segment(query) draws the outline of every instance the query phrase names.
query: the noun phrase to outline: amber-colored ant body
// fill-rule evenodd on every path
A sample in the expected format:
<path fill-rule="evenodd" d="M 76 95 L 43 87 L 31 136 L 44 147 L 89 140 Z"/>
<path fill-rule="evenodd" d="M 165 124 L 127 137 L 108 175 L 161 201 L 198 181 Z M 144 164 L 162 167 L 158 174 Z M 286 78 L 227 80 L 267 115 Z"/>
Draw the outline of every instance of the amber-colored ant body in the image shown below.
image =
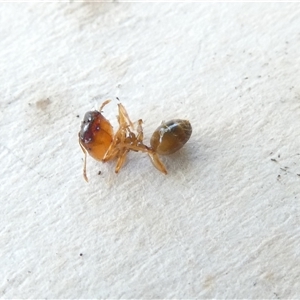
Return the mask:
<path fill-rule="evenodd" d="M 81 148 L 85 155 L 83 175 L 85 180 L 88 181 L 86 173 L 86 163 L 87 153 L 97 160 L 104 162 L 117 159 L 115 170 L 117 174 L 125 162 L 128 151 L 140 151 L 148 154 L 154 166 L 163 173 L 167 175 L 167 170 L 157 154 L 166 155 L 176 152 L 189 140 L 192 132 L 192 128 L 190 122 L 186 120 L 177 119 L 162 123 L 154 132 L 150 141 L 151 147 L 147 146 L 143 143 L 143 136 L 142 119 L 138 119 L 136 133 L 133 132 L 134 126 L 124 106 L 120 102 L 118 105 L 119 113 L 117 117 L 119 125 L 117 132 L 113 134 L 113 128 L 108 120 L 102 114 L 102 110 L 111 100 L 104 101 L 99 110 L 91 111 L 87 112 L 81 125 L 81 129 L 78 135 Z"/>

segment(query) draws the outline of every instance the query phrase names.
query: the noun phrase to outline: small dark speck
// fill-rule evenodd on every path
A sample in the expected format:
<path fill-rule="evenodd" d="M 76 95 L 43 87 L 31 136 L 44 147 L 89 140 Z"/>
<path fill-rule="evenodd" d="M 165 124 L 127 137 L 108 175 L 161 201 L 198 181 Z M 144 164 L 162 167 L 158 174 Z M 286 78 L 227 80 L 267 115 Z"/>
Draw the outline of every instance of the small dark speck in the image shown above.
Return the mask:
<path fill-rule="evenodd" d="M 80 256 L 83 256 L 83 253 L 80 253 Z"/>
<path fill-rule="evenodd" d="M 120 101 L 119 97 L 116 97 L 117 100 Z"/>
<path fill-rule="evenodd" d="M 258 74 L 258 78 L 261 78 L 263 76 L 259 75 Z"/>
<path fill-rule="evenodd" d="M 243 78 L 246 80 L 249 78 L 247 77 Z"/>
<path fill-rule="evenodd" d="M 280 154 L 278 154 L 278 158 L 280 158 Z"/>
<path fill-rule="evenodd" d="M 256 286 L 258 284 L 255 282 L 254 281 L 253 286 Z"/>
<path fill-rule="evenodd" d="M 278 181 L 281 177 L 281 175 L 278 175 L 277 177 Z"/>
<path fill-rule="evenodd" d="M 100 171 L 99 170 L 98 175 L 101 175 L 102 172 Z"/>
<path fill-rule="evenodd" d="M 271 161 L 277 162 L 277 160 L 273 158 L 271 158 Z"/>
<path fill-rule="evenodd" d="M 300 177 L 300 174 L 298 172 L 297 175 L 298 176 Z"/>
<path fill-rule="evenodd" d="M 77 118 L 81 117 L 79 116 L 81 115 L 76 115 Z"/>

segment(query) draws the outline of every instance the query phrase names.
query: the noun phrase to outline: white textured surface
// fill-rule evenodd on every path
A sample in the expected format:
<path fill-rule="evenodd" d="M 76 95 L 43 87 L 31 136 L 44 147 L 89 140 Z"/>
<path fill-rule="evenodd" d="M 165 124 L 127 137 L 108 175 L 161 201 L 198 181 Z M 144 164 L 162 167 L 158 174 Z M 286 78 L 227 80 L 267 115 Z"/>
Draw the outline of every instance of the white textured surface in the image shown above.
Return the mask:
<path fill-rule="evenodd" d="M 1 110 L 0 114 L 1 184 L 0 295 L 5 298 L 172 298 L 300 298 L 300 175 L 300 88 L 300 4 L 205 4 L 77 3 L 71 2 L 62 4 L 1 4 L 0 17 Z M 134 121 L 143 117 L 147 142 L 160 121 L 175 118 L 188 118 L 193 126 L 193 137 L 182 151 L 164 160 L 170 173 L 166 177 L 153 168 L 148 157 L 140 153 L 131 153 L 128 162 L 119 175 L 114 175 L 114 163 L 104 165 L 89 158 L 88 163 L 89 184 L 84 181 L 82 175 L 82 153 L 77 142 L 77 135 L 82 117 L 86 111 L 96 107 L 105 99 L 118 96 Z M 116 125 L 117 106 L 115 101 L 105 108 L 105 115 Z"/>

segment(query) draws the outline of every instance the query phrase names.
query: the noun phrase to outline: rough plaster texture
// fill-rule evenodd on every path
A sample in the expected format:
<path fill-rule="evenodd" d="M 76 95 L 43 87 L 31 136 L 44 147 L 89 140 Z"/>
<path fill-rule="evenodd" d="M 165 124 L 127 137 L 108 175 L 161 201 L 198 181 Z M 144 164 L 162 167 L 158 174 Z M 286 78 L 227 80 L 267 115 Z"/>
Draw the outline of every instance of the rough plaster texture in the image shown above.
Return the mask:
<path fill-rule="evenodd" d="M 300 298 L 300 143 L 299 139 L 300 125 L 300 4 L 273 4 L 127 3 L 71 3 L 2 3 L 0 11 L 0 94 L 1 204 L 0 233 L 0 295 L 4 298 L 285 298 Z M 114 163 L 104 164 L 88 159 L 89 184 L 84 181 L 82 175 L 83 155 L 77 143 L 77 135 L 84 112 L 99 106 L 103 100 L 110 98 L 115 100 L 105 108 L 105 115 L 116 128 L 117 96 L 121 99 L 133 120 L 143 118 L 147 142 L 160 121 L 175 118 L 188 118 L 193 126 L 193 135 L 188 144 L 178 153 L 163 159 L 170 173 L 166 177 L 153 168 L 146 154 L 131 153 L 125 166 L 118 175 L 114 175 Z"/>

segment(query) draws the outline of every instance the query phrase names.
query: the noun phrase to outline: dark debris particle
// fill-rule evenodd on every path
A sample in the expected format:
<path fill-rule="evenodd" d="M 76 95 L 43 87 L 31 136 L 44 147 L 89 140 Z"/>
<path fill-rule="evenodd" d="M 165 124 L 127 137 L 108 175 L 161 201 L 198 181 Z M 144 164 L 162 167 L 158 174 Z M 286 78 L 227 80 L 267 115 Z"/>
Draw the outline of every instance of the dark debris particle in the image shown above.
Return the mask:
<path fill-rule="evenodd" d="M 102 172 L 100 171 L 99 170 L 98 175 L 101 175 Z"/>
<path fill-rule="evenodd" d="M 300 174 L 298 172 L 297 175 L 298 176 L 300 177 Z"/>
<path fill-rule="evenodd" d="M 277 160 L 273 158 L 271 158 L 271 161 L 277 162 Z"/>
<path fill-rule="evenodd" d="M 81 117 L 79 116 L 81 115 L 76 115 L 77 118 Z"/>
<path fill-rule="evenodd" d="M 275 295 L 277 299 L 280 299 L 277 293 L 274 292 L 274 296 Z"/>
<path fill-rule="evenodd" d="M 83 253 L 80 253 L 80 256 L 83 256 Z"/>

